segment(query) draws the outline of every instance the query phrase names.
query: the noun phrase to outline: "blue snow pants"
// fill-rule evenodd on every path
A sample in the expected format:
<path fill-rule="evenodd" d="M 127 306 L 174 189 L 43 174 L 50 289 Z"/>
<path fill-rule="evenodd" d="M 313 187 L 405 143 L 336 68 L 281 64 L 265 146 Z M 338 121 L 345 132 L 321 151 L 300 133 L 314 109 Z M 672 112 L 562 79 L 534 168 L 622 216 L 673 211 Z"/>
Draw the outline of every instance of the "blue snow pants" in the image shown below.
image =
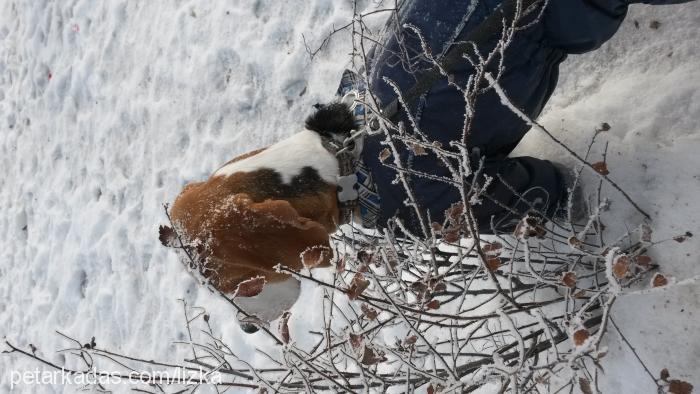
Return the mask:
<path fill-rule="evenodd" d="M 527 124 L 502 103 L 495 91 L 492 89 L 478 96 L 467 143 L 474 167 L 482 158 L 486 166 L 482 175 L 493 179 L 481 202 L 472 206 L 482 233 L 509 231 L 525 213 L 534 209 L 552 216 L 566 193 L 566 186 L 561 174 L 550 161 L 529 157 L 508 157 L 529 129 Z M 556 86 L 559 64 L 569 55 L 595 50 L 614 34 L 625 17 L 630 0 L 550 0 L 537 22 L 517 33 L 504 55 L 500 84 L 514 104 L 532 119 L 536 119 Z M 417 36 L 401 26 L 408 23 L 419 29 L 435 57 L 445 54 L 454 43 L 464 39 L 499 6 L 501 0 L 410 0 L 403 3 L 395 20 L 390 21 L 384 41 L 373 49 L 367 66 L 370 90 L 384 106 L 396 98 L 395 90 L 386 83 L 385 77 L 394 82 L 402 92 L 408 91 L 431 65 L 420 55 L 422 51 Z M 447 148 L 451 141 L 461 141 L 465 118 L 465 106 L 462 94 L 441 77 L 411 108 L 421 131 Z M 407 205 L 407 194 L 402 184 L 396 181 L 396 171 L 377 159 L 385 146 L 381 142 L 386 136 L 378 135 L 366 139 L 362 159 L 372 173 L 381 201 L 381 208 L 378 227 L 383 228 L 389 219 L 397 215 L 414 233 L 422 234 L 415 209 Z M 446 209 L 461 199 L 460 191 L 454 186 L 434 179 L 410 174 L 408 180 L 426 221 L 443 223 Z M 434 154 L 416 155 L 408 147 L 398 144 L 401 162 L 411 170 L 441 177 L 451 177 L 447 169 Z M 463 61 L 451 70 L 456 83 L 464 86 L 474 71 L 467 61 Z M 496 41 L 479 43 L 479 50 L 484 57 Z M 404 108 L 394 119 L 409 124 Z M 686 1 L 646 0 L 653 4 L 681 3 Z"/>

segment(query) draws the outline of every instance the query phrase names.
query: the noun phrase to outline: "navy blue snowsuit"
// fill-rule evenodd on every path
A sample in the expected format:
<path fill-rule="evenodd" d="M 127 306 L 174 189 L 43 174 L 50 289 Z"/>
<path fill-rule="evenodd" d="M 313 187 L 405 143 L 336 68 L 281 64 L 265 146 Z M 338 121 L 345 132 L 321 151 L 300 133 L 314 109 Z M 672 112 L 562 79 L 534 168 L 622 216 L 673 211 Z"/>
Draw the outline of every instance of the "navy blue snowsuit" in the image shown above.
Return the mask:
<path fill-rule="evenodd" d="M 596 49 L 615 33 L 625 16 L 629 0 L 550 0 L 539 22 L 517 34 L 505 53 L 503 74 L 499 82 L 514 104 L 535 120 L 556 86 L 558 75 L 558 66 L 569 54 L 582 53 Z M 492 90 L 478 97 L 468 142 L 472 158 L 484 157 L 486 165 L 485 174 L 495 179 L 487 192 L 489 196 L 473 207 L 481 231 L 489 233 L 494 225 L 497 231 L 510 229 L 515 221 L 533 206 L 551 216 L 567 191 L 562 176 L 551 162 L 530 157 L 507 157 L 530 127 L 503 105 L 495 92 Z M 445 53 L 453 43 L 462 40 L 498 7 L 502 0 L 416 0 L 405 3 L 398 14 L 399 26 L 409 22 L 420 30 L 435 57 Z M 404 92 L 409 90 L 429 64 L 421 63 L 420 56 L 407 60 L 412 55 L 421 54 L 419 42 L 413 33 L 396 26 L 395 31 L 404 39 L 407 57 L 400 56 L 397 34 L 388 34 L 383 45 L 375 47 L 368 65 L 370 89 L 383 106 L 395 99 L 395 92 L 382 78 L 390 78 Z M 442 78 L 419 100 L 411 111 L 418 118 L 421 131 L 447 147 L 450 141 L 461 141 L 465 108 L 462 95 Z M 378 157 L 385 146 L 381 144 L 384 135 L 366 138 L 362 160 L 371 170 L 382 203 L 378 226 L 384 227 L 389 219 L 396 215 L 414 232 L 422 234 L 414 209 L 405 204 L 407 196 L 403 186 L 395 181 L 397 172 L 381 163 Z M 418 176 L 410 176 L 409 181 L 423 213 L 433 222 L 443 222 L 445 210 L 461 199 L 459 190 L 452 185 Z M 449 172 L 434 155 L 414 155 L 411 149 L 399 144 L 401 162 L 413 170 L 449 177 Z M 473 70 L 464 60 L 452 72 L 458 84 L 464 85 Z M 680 3 L 684 0 L 646 0 L 654 4 Z M 479 43 L 483 55 L 495 43 Z M 403 108 L 395 119 L 408 123 Z M 518 194 L 528 200 L 522 202 Z"/>

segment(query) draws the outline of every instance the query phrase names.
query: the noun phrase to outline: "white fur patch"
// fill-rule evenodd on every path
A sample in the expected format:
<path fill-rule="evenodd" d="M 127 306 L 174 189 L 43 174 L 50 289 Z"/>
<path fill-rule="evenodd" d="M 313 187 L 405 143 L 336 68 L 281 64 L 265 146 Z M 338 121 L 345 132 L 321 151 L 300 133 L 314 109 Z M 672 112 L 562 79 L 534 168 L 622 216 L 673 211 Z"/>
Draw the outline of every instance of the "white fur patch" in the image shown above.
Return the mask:
<path fill-rule="evenodd" d="M 214 176 L 228 176 L 238 172 L 249 172 L 262 169 L 272 169 L 281 175 L 283 183 L 289 184 L 294 176 L 299 175 L 303 167 L 311 167 L 318 171 L 320 177 L 329 184 L 336 184 L 339 170 L 337 159 L 323 147 L 320 136 L 314 131 L 304 130 L 269 147 L 257 154 L 242 160 L 228 164 L 215 171 Z"/>
<path fill-rule="evenodd" d="M 292 277 L 284 281 L 275 283 L 266 283 L 261 293 L 254 297 L 236 297 L 234 300 L 243 310 L 265 322 L 270 322 L 281 316 L 283 312 L 290 309 L 298 299 L 300 292 L 300 282 Z"/>

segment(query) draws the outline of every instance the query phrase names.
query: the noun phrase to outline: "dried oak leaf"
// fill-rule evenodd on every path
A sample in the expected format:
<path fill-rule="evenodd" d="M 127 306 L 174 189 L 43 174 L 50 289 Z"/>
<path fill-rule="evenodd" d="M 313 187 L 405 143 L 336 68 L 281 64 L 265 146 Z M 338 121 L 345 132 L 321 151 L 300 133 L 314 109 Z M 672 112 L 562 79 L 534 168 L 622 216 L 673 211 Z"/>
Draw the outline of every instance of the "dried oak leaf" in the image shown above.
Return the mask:
<path fill-rule="evenodd" d="M 391 155 L 391 153 L 389 149 L 387 147 L 380 152 L 378 159 L 379 157 L 380 162 L 384 163 Z"/>
<path fill-rule="evenodd" d="M 426 308 L 429 309 L 434 310 L 439 309 L 440 305 L 440 304 L 439 300 L 435 300 L 437 299 L 431 301 L 426 304 Z"/>
<path fill-rule="evenodd" d="M 486 243 L 482 248 L 483 252 L 491 256 L 500 256 L 502 252 L 503 246 L 501 243 L 497 242 L 494 242 L 490 243 Z"/>
<path fill-rule="evenodd" d="M 662 287 L 668 285 L 668 280 L 664 275 L 657 273 L 656 272 L 652 278 L 651 283 L 652 287 Z"/>
<path fill-rule="evenodd" d="M 386 361 L 387 359 L 384 354 L 366 345 L 365 346 L 364 351 L 362 355 L 362 358 L 360 362 L 364 365 L 373 365 L 382 362 Z"/>
<path fill-rule="evenodd" d="M 561 280 L 563 284 L 572 289 L 576 287 L 577 280 L 577 276 L 575 272 L 570 271 L 566 271 L 563 275 Z"/>
<path fill-rule="evenodd" d="M 629 259 L 626 255 L 622 255 L 617 258 L 613 264 L 612 270 L 615 277 L 619 279 L 625 278 L 629 273 Z"/>
<path fill-rule="evenodd" d="M 370 283 L 362 274 L 357 272 L 351 281 L 350 286 L 346 291 L 346 292 L 351 300 L 357 299 L 362 293 L 368 287 Z"/>
<path fill-rule="evenodd" d="M 317 245 L 308 248 L 301 253 L 301 259 L 304 267 L 309 268 L 314 268 L 329 261 L 332 256 L 332 252 L 330 248 L 321 245 Z"/>
<path fill-rule="evenodd" d="M 597 172 L 602 175 L 607 175 L 610 173 L 607 167 L 607 163 L 600 161 L 602 162 L 597 162 L 593 164 L 592 163 L 592 168 Z"/>
<path fill-rule="evenodd" d="M 290 311 L 285 311 L 279 321 L 278 329 L 281 339 L 284 344 L 289 344 L 290 340 L 290 334 L 288 324 L 289 319 L 291 315 Z"/>
<path fill-rule="evenodd" d="M 576 237 L 574 236 L 572 236 L 568 238 L 568 244 L 573 248 L 579 250 L 583 249 L 583 242 Z"/>
<path fill-rule="evenodd" d="M 585 378 L 581 377 L 579 379 L 579 386 L 583 394 L 593 394 L 589 380 Z"/>
<path fill-rule="evenodd" d="M 173 228 L 169 226 L 159 225 L 159 239 L 162 245 L 169 247 L 175 247 L 177 238 L 177 235 Z"/>
<path fill-rule="evenodd" d="M 669 370 L 665 368 L 661 370 L 660 375 L 660 379 L 664 381 L 667 381 L 670 376 Z"/>
<path fill-rule="evenodd" d="M 584 344 L 586 340 L 590 337 L 590 334 L 588 330 L 584 328 L 577 330 L 573 333 L 573 339 L 574 343 L 576 346 L 580 346 Z"/>
<path fill-rule="evenodd" d="M 363 343 L 363 339 L 361 335 L 360 334 L 356 334 L 350 333 L 349 336 L 349 342 L 353 349 L 358 350 L 361 346 Z"/>
<path fill-rule="evenodd" d="M 645 224 L 644 223 L 641 227 L 641 240 L 644 242 L 651 242 L 652 230 L 652 229 L 649 225 Z"/>
<path fill-rule="evenodd" d="M 440 223 L 434 222 L 431 223 L 431 228 L 434 232 L 439 233 L 442 231 L 443 227 Z"/>
<path fill-rule="evenodd" d="M 501 265 L 501 261 L 500 258 L 496 257 L 488 257 L 486 261 L 486 267 L 490 270 L 488 271 L 494 272 L 499 269 Z"/>
<path fill-rule="evenodd" d="M 430 286 L 434 292 L 442 292 L 447 290 L 447 286 L 446 285 L 443 281 L 431 280 L 430 282 Z"/>
<path fill-rule="evenodd" d="M 361 307 L 361 312 L 362 310 L 364 316 L 369 320 L 374 320 L 376 319 L 378 315 L 378 311 L 375 309 L 370 307 L 366 304 L 362 304 Z"/>
<path fill-rule="evenodd" d="M 514 236 L 518 238 L 522 238 L 526 239 L 531 237 L 535 237 L 539 239 L 544 239 L 547 232 L 544 226 L 544 220 L 537 215 L 528 214 L 518 223 L 514 231 Z"/>
<path fill-rule="evenodd" d="M 428 394 L 437 394 L 442 393 L 445 387 L 441 384 L 438 383 L 434 385 L 432 384 L 431 384 L 428 386 L 427 391 Z"/>
<path fill-rule="evenodd" d="M 414 291 L 419 298 L 423 298 L 427 292 L 428 290 L 428 285 L 425 283 L 421 281 L 418 281 L 411 283 L 410 287 L 412 291 Z"/>
<path fill-rule="evenodd" d="M 410 143 L 409 146 L 414 155 L 418 156 L 422 156 L 427 155 L 427 151 L 426 150 L 422 145 L 415 143 Z"/>
<path fill-rule="evenodd" d="M 649 268 L 651 264 L 652 258 L 646 255 L 639 255 L 635 257 L 635 263 L 641 267 L 645 268 Z"/>
<path fill-rule="evenodd" d="M 669 393 L 674 394 L 691 394 L 694 386 L 687 382 L 679 380 L 671 380 L 669 383 Z"/>
<path fill-rule="evenodd" d="M 254 278 L 250 279 L 244 281 L 239 284 L 235 294 L 239 297 L 252 297 L 256 296 L 261 293 L 263 289 L 266 282 L 265 277 L 259 276 Z"/>
<path fill-rule="evenodd" d="M 417 341 L 417 337 L 416 335 L 412 335 L 404 339 L 404 344 L 407 345 L 411 345 L 416 343 Z"/>
<path fill-rule="evenodd" d="M 357 256 L 360 262 L 366 265 L 371 264 L 374 260 L 374 255 L 366 250 L 360 250 L 357 254 Z"/>
<path fill-rule="evenodd" d="M 447 217 L 451 220 L 455 222 L 459 220 L 461 216 L 464 212 L 464 205 L 462 202 L 458 202 L 451 205 L 451 207 L 446 210 Z"/>
<path fill-rule="evenodd" d="M 448 231 L 444 231 L 443 233 L 443 237 L 444 241 L 451 243 L 455 243 L 459 241 L 460 239 L 460 234 L 458 229 L 449 229 Z"/>
<path fill-rule="evenodd" d="M 687 239 L 692 237 L 694 235 L 690 232 L 686 232 L 685 234 L 673 237 L 673 240 L 679 243 L 682 243 L 686 241 Z"/>
<path fill-rule="evenodd" d="M 346 265 L 346 261 L 345 257 L 340 257 L 342 258 L 339 258 L 336 264 L 336 272 L 338 272 L 340 273 L 345 271 Z"/>

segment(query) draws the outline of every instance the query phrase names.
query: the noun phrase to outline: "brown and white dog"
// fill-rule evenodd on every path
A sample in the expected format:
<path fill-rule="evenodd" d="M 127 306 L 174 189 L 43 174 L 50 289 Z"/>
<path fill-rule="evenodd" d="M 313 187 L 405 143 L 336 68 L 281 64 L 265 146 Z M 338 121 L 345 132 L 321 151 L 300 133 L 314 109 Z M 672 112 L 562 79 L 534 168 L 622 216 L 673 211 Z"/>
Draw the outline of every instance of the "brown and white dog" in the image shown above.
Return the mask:
<path fill-rule="evenodd" d="M 195 258 L 197 270 L 217 289 L 229 296 L 234 296 L 240 283 L 255 277 L 263 277 L 266 282 L 262 292 L 253 298 L 236 297 L 236 301 L 247 313 L 256 316 L 261 322 L 271 322 L 292 306 L 301 291 L 299 282 L 287 274 L 276 272 L 275 267 L 279 264 L 297 270 L 307 267 L 329 267 L 332 256 L 329 239 L 340 223 L 337 184 L 339 165 L 335 155 L 324 146 L 323 137 L 341 140 L 349 135 L 353 126 L 353 118 L 346 104 L 335 103 L 323 107 L 307 118 L 305 129 L 271 146 L 244 154 L 231 160 L 215 171 L 208 180 L 187 184 L 172 205 L 170 213 L 173 224 Z M 249 324 L 241 324 L 245 331 L 254 333 L 257 329 Z"/>

